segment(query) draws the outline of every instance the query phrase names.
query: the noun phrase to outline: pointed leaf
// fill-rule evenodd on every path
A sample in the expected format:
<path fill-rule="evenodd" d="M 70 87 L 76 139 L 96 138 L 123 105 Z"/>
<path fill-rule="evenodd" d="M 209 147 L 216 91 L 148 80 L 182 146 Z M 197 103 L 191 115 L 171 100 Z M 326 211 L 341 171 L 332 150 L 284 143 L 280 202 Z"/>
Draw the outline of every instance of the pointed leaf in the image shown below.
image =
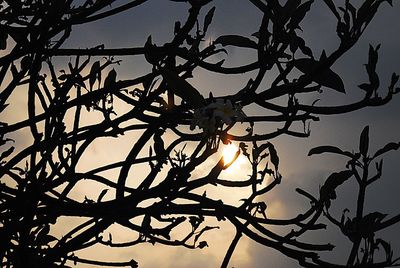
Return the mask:
<path fill-rule="evenodd" d="M 374 158 L 375 158 L 391 150 L 398 150 L 400 147 L 400 143 L 396 143 L 393 142 L 386 144 L 384 147 L 376 151 L 376 152 L 373 157 Z"/>
<path fill-rule="evenodd" d="M 225 35 L 217 38 L 214 43 L 216 44 L 220 44 L 223 46 L 232 46 L 250 48 L 257 48 L 257 43 L 253 41 L 248 38 L 242 36 L 236 35 Z"/>
<path fill-rule="evenodd" d="M 267 144 L 269 145 L 268 147 L 270 155 L 270 158 L 272 163 L 275 167 L 276 170 L 278 170 L 279 162 L 279 158 L 276 150 L 273 144 L 268 142 Z"/>
<path fill-rule="evenodd" d="M 365 156 L 366 156 L 368 152 L 369 142 L 369 126 L 366 126 L 363 130 L 360 136 L 359 150 L 362 155 Z"/>
<path fill-rule="evenodd" d="M 310 9 L 313 2 L 313 0 L 312 0 L 304 3 L 298 7 L 291 18 L 290 22 L 288 26 L 289 27 L 294 29 L 299 27 L 299 23 L 303 20 L 305 16 Z"/>
<path fill-rule="evenodd" d="M 346 171 L 336 172 L 331 174 L 326 180 L 323 186 L 321 187 L 320 192 L 320 196 L 321 202 L 322 200 L 329 209 L 329 207 L 331 202 L 329 201 L 336 198 L 336 194 L 335 190 L 338 186 L 342 184 L 347 180 L 354 174 L 351 170 L 344 170 Z"/>
<path fill-rule="evenodd" d="M 197 247 L 201 249 L 205 247 L 208 247 L 208 245 L 206 241 L 201 241 L 198 245 Z"/>
<path fill-rule="evenodd" d="M 214 15 L 215 9 L 215 7 L 212 7 L 208 12 L 206 16 L 205 15 L 203 30 L 204 33 L 208 31 L 207 30 L 212 21 Z"/>
<path fill-rule="evenodd" d="M 3 152 L 0 156 L 0 160 L 5 158 L 11 155 L 13 152 L 15 148 L 14 147 L 10 147 L 9 149 Z"/>
<path fill-rule="evenodd" d="M 346 151 L 342 151 L 340 148 L 333 146 L 319 146 L 314 148 L 313 148 L 309 151 L 308 156 L 315 155 L 313 154 L 330 153 L 338 154 L 346 156 L 353 158 L 353 154 L 350 154 L 352 153 Z"/>
<path fill-rule="evenodd" d="M 336 17 L 337 18 L 340 20 L 340 16 L 336 9 L 334 2 L 331 0 L 323 0 L 325 3 Z"/>
<path fill-rule="evenodd" d="M 116 78 L 117 74 L 115 70 L 116 69 L 112 69 L 108 74 L 106 78 L 105 79 L 104 84 L 104 88 L 107 90 L 111 90 L 113 86 L 116 82 Z"/>
<path fill-rule="evenodd" d="M 334 72 L 330 69 L 322 70 L 317 70 L 321 67 L 319 62 L 309 58 L 301 58 L 303 59 L 298 59 L 294 61 L 294 66 L 302 72 L 306 74 L 312 74 L 313 81 L 321 85 L 335 90 L 342 93 L 345 93 L 345 90 L 343 82 L 340 76 Z"/>
<path fill-rule="evenodd" d="M 100 63 L 101 62 L 97 61 L 95 62 L 94 62 L 91 68 L 89 75 L 89 81 L 90 89 L 91 91 L 96 80 L 99 76 L 100 72 Z"/>
<path fill-rule="evenodd" d="M 195 88 L 184 79 L 176 74 L 177 73 L 167 69 L 162 70 L 162 75 L 166 81 L 169 87 L 173 92 L 175 94 L 181 98 L 186 102 L 190 104 L 195 108 L 203 106 L 205 102 L 204 97 L 200 94 L 196 88 Z"/>

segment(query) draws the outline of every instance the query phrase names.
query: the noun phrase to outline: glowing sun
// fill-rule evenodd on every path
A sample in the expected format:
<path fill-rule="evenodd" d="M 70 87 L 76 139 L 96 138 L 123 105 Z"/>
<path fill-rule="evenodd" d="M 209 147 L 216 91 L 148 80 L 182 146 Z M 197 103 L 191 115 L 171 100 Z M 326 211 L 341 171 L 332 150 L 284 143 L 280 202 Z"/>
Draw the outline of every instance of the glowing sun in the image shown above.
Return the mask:
<path fill-rule="evenodd" d="M 228 144 L 230 145 L 225 146 L 222 153 L 223 157 L 223 160 L 225 164 L 229 163 L 233 160 L 235 156 L 237 151 L 238 151 L 238 147 L 237 146 L 233 144 Z"/>

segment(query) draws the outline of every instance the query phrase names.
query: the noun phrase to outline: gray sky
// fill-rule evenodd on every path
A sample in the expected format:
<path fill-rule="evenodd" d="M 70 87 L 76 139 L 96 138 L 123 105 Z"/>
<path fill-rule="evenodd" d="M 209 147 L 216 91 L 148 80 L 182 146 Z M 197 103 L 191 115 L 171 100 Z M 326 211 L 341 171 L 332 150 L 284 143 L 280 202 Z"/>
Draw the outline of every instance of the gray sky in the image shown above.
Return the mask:
<path fill-rule="evenodd" d="M 345 169 L 341 158 L 330 155 L 306 157 L 310 148 L 320 145 L 337 145 L 347 150 L 358 149 L 359 134 L 365 125 L 370 125 L 371 150 L 377 149 L 391 141 L 400 141 L 400 98 L 396 97 L 392 102 L 383 107 L 365 109 L 346 115 L 321 117 L 321 122 L 313 122 L 311 126 L 311 138 L 304 139 L 282 136 L 272 141 L 277 148 L 281 160 L 282 184 L 266 198 L 268 206 L 268 215 L 288 217 L 296 215 L 308 206 L 308 201 L 297 195 L 294 190 L 297 186 L 317 194 L 320 185 L 331 172 Z M 170 2 L 166 0 L 151 0 L 137 8 L 106 20 L 74 28 L 71 37 L 63 47 L 69 48 L 78 47 L 84 48 L 104 44 L 106 48 L 142 46 L 151 34 L 155 43 L 160 45 L 172 38 L 175 20 L 183 22 L 187 15 L 187 4 Z M 363 64 L 368 61 L 368 44 L 382 44 L 379 55 L 378 70 L 383 88 L 387 87 L 392 72 L 400 72 L 400 18 L 400 4 L 394 0 L 394 8 L 385 3 L 359 43 L 336 64 L 332 68 L 343 77 L 347 95 L 342 95 L 326 91 L 322 94 L 313 96 L 312 99 L 322 98 L 321 103 L 332 103 L 347 102 L 361 97 L 362 91 L 356 86 L 368 80 Z M 82 254 L 102 256 L 135 258 L 143 268 L 158 267 L 218 267 L 233 236 L 232 228 L 223 222 L 221 229 L 208 234 L 210 243 L 207 249 L 193 251 L 189 250 L 148 245 L 141 247 L 111 251 L 107 248 L 99 248 Z M 203 12 L 216 5 L 216 9 L 213 23 L 210 27 L 209 39 L 225 34 L 240 34 L 248 36 L 257 31 L 261 13 L 247 1 L 241 0 L 214 0 Z M 383 178 L 368 192 L 367 211 L 380 211 L 386 213 L 398 213 L 400 183 L 397 178 L 400 152 L 392 152 L 385 157 Z M 321 1 L 316 1 L 303 24 L 304 38 L 309 46 L 319 52 L 323 49 L 330 51 L 338 44 L 333 17 Z M 286 258 L 281 254 L 243 238 L 232 259 L 231 266 L 238 267 L 297 267 L 296 263 Z M 216 96 L 239 90 L 247 81 L 250 75 L 214 76 L 200 70 L 192 83 L 206 95 L 211 90 Z M 91 147 L 83 169 L 89 169 L 111 159 L 121 159 L 129 149 L 125 142 L 132 142 L 135 136 L 123 138 L 114 144 L 107 144 L 113 148 L 105 148 L 100 143 Z M 117 67 L 119 80 L 148 72 L 152 68 L 139 57 L 124 58 L 121 67 Z M 348 246 L 339 238 L 339 233 L 330 228 L 326 234 L 318 233 L 307 236 L 307 239 L 320 242 L 337 242 L 340 246 L 330 255 L 332 260 L 346 259 Z M 349 203 L 355 195 L 355 188 L 350 186 L 339 188 L 339 195 L 336 209 L 339 214 L 346 205 L 354 213 L 354 203 Z M 400 255 L 400 223 L 381 235 L 391 238 L 392 245 Z M 239 50 L 233 50 L 229 56 L 233 59 L 227 63 L 233 64 L 248 61 L 251 56 Z M 89 184 L 80 188 L 75 195 L 81 197 L 92 194 Z M 122 240 L 125 234 L 120 230 L 116 230 Z M 5 118 L 9 119 L 14 116 L 6 113 Z M 68 226 L 68 221 L 61 226 Z M 251 112 L 258 113 L 253 108 Z"/>

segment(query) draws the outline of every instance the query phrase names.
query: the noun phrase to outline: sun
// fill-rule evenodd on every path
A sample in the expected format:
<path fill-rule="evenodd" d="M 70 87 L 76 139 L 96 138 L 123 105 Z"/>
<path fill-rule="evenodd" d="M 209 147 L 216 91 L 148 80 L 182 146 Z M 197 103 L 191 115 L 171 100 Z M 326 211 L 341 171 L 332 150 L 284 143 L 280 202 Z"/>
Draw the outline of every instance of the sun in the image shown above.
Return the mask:
<path fill-rule="evenodd" d="M 235 145 L 231 143 L 231 144 L 225 146 L 222 153 L 223 157 L 224 164 L 230 163 L 234 158 L 238 150 L 238 147 Z"/>

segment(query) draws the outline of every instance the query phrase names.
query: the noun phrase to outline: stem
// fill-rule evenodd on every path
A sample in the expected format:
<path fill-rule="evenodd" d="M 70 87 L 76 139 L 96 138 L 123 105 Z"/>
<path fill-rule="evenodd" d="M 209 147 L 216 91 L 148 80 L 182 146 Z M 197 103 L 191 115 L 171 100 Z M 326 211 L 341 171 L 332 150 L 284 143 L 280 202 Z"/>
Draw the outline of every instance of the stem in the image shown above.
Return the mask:
<path fill-rule="evenodd" d="M 364 204 L 365 200 L 365 196 L 367 184 L 368 176 L 368 164 L 369 164 L 366 159 L 364 159 L 363 168 L 363 175 L 361 181 L 358 181 L 359 185 L 359 190 L 357 202 L 357 208 L 356 221 L 357 227 L 356 225 L 357 231 L 360 227 L 359 225 L 363 217 Z M 347 262 L 347 266 L 351 266 L 354 262 L 357 255 L 358 251 L 361 241 L 361 237 L 359 235 L 353 243 L 353 247 L 352 248 Z"/>
<path fill-rule="evenodd" d="M 221 268 L 227 268 L 227 267 L 235 249 L 242 235 L 242 232 L 237 229 L 236 232 L 235 236 L 232 241 L 227 251 L 222 264 L 221 263 Z"/>

